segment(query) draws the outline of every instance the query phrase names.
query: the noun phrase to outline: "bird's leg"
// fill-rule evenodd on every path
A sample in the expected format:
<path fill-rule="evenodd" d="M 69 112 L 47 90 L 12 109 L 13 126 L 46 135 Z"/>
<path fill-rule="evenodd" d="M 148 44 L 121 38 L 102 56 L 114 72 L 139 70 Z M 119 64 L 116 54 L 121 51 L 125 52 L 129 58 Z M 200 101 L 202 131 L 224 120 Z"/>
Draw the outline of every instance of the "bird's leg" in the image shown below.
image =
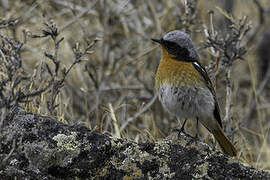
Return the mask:
<path fill-rule="evenodd" d="M 199 129 L 200 131 L 199 126 L 199 119 L 197 116 L 196 121 L 196 133 L 195 137 L 191 139 L 188 143 L 188 144 L 192 144 L 194 141 L 197 145 L 197 143 L 199 139 Z"/>
<path fill-rule="evenodd" d="M 180 129 L 180 132 L 185 132 L 184 127 L 186 123 L 187 119 L 185 119 L 183 124 Z"/>
<path fill-rule="evenodd" d="M 185 119 L 183 124 L 182 125 L 180 129 L 177 128 L 173 130 L 178 132 L 178 137 L 180 137 L 180 133 L 182 133 L 186 134 L 184 128 L 184 127 L 186 123 L 187 119 Z M 181 124 L 179 119 L 178 118 L 179 124 Z"/>
<path fill-rule="evenodd" d="M 199 119 L 197 116 L 196 121 L 196 133 L 195 138 L 198 139 L 199 139 L 200 128 L 199 127 Z"/>

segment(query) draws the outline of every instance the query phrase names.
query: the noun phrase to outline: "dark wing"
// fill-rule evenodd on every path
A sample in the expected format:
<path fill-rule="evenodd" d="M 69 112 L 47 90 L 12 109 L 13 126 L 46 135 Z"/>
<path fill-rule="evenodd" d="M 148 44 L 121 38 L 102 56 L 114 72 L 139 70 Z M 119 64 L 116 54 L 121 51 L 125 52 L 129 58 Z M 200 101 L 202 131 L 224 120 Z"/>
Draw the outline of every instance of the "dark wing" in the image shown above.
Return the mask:
<path fill-rule="evenodd" d="M 193 65 L 196 70 L 201 74 L 205 81 L 207 86 L 211 92 L 214 97 L 215 103 L 214 116 L 218 122 L 222 129 L 222 123 L 220 115 L 220 111 L 218 103 L 217 104 L 216 94 L 211 81 L 204 67 L 197 61 L 194 62 L 192 62 Z"/>

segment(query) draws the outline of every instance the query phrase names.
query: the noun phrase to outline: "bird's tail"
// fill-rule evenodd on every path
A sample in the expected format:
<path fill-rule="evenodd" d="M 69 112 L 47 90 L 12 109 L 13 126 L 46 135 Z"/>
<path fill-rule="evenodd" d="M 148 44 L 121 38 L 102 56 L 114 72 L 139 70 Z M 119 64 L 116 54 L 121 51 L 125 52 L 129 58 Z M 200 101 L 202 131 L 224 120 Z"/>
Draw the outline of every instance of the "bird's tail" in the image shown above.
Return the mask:
<path fill-rule="evenodd" d="M 237 156 L 237 152 L 234 146 L 225 135 L 223 132 L 223 131 L 219 125 L 217 124 L 216 128 L 215 128 L 212 132 L 215 138 L 218 142 L 224 154 L 226 154 L 230 156 Z"/>

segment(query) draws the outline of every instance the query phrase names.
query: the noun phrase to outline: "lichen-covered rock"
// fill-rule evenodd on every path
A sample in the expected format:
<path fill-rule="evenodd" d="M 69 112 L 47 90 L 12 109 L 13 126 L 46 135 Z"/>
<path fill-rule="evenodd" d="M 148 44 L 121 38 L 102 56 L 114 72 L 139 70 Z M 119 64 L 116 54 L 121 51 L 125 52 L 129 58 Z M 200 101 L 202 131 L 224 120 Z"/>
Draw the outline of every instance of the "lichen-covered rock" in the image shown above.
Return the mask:
<path fill-rule="evenodd" d="M 206 144 L 194 140 L 182 133 L 179 138 L 173 134 L 166 139 L 153 143 L 144 143 L 138 144 L 134 142 L 102 134 L 96 131 L 92 131 L 81 125 L 68 126 L 54 119 L 25 112 L 21 108 L 17 107 L 12 109 L 2 128 L 0 135 L 0 179 L 97 179 L 197 179 L 261 179 L 270 179 L 270 174 L 244 165 L 236 160 L 233 160 L 216 151 L 211 150 Z"/>

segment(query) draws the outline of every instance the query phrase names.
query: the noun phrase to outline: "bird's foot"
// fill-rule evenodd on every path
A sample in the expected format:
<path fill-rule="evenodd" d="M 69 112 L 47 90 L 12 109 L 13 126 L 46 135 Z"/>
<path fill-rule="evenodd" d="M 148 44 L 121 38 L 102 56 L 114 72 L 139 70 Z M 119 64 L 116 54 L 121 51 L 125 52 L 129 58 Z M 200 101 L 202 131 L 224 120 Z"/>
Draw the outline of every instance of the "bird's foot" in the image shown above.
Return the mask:
<path fill-rule="evenodd" d="M 182 133 L 186 135 L 189 135 L 185 132 L 184 128 L 180 128 L 179 130 L 179 128 L 175 128 L 174 130 L 173 128 L 173 132 L 177 132 L 178 134 L 177 135 L 179 139 L 181 134 Z"/>
<path fill-rule="evenodd" d="M 186 118 L 183 124 L 180 129 L 177 128 L 172 131 L 177 131 L 178 133 L 178 138 L 179 138 L 181 133 L 185 133 L 183 134 L 188 135 L 185 131 L 185 129 L 184 128 L 187 120 Z"/>
<path fill-rule="evenodd" d="M 189 134 L 190 133 L 185 132 L 184 128 L 179 128 L 181 129 L 178 128 L 176 128 L 171 131 L 179 133 L 177 135 L 180 140 L 181 136 L 181 133 L 188 137 L 188 138 L 193 139 L 195 138 Z"/>

